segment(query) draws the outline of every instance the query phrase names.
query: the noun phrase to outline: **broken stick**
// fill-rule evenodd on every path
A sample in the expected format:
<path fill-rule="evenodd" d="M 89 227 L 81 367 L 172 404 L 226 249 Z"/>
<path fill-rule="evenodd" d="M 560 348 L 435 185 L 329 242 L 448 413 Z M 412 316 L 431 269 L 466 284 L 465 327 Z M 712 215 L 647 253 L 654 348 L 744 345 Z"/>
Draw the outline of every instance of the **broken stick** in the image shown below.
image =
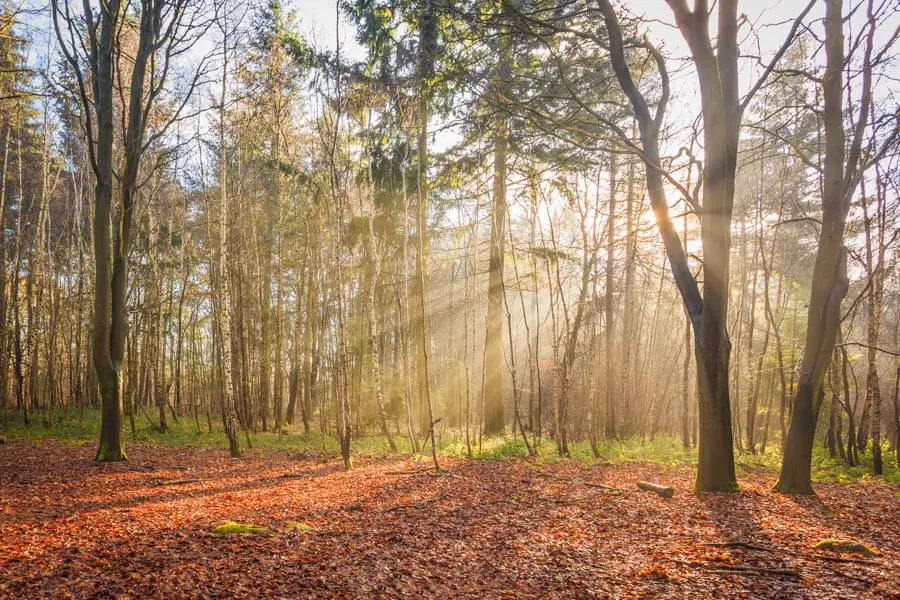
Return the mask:
<path fill-rule="evenodd" d="M 664 498 L 671 498 L 674 494 L 674 490 L 673 488 L 645 481 L 637 481 L 637 487 L 646 491 L 651 491 L 659 495 Z"/>

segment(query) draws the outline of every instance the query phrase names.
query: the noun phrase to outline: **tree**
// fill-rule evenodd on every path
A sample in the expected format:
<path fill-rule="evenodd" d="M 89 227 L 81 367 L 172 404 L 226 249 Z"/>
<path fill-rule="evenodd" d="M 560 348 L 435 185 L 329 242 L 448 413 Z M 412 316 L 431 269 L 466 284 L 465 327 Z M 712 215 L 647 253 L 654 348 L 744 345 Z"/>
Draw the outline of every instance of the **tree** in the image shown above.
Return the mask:
<path fill-rule="evenodd" d="M 240 448 L 238 443 L 232 364 L 232 325 L 229 289 L 229 247 L 228 240 L 230 212 L 228 198 L 226 144 L 225 131 L 226 125 L 225 118 L 228 87 L 229 59 L 228 37 L 234 33 L 228 29 L 227 18 L 219 24 L 223 39 L 221 85 L 218 103 L 219 125 L 219 233 L 217 277 L 219 291 L 217 316 L 219 317 L 218 338 L 221 351 L 221 378 L 225 427 L 230 453 L 233 458 L 240 457 Z"/>
<path fill-rule="evenodd" d="M 694 201 L 694 208 L 701 213 L 701 239 L 704 251 L 702 296 L 697 282 L 688 268 L 686 257 L 668 212 L 659 148 L 659 133 L 668 100 L 668 79 L 662 54 L 647 41 L 636 42 L 650 53 L 662 80 L 662 91 L 653 116 L 644 96 L 634 83 L 625 55 L 625 44 L 617 15 L 608 0 L 601 0 L 600 5 L 609 38 L 610 56 L 616 76 L 633 109 L 640 131 L 642 157 L 647 168 L 647 187 L 653 209 L 675 280 L 693 325 L 698 377 L 699 414 L 699 455 L 697 490 L 727 490 L 736 488 L 729 388 L 729 367 L 731 344 L 727 330 L 729 270 L 732 219 L 739 130 L 743 111 L 792 40 L 799 25 L 812 6 L 812 1 L 794 22 L 787 39 L 761 77 L 742 100 L 738 95 L 738 17 L 736 0 L 725 0 L 718 5 L 718 35 L 715 51 L 710 36 L 710 10 L 705 0 L 696 0 L 692 11 L 685 0 L 667 0 L 682 34 L 688 44 L 697 72 L 701 101 L 705 157 L 702 182 L 703 198 L 702 207 Z M 691 202 L 692 196 L 682 188 L 685 199 Z"/>
<path fill-rule="evenodd" d="M 501 108 L 494 120 L 494 152 L 489 262 L 488 299 L 485 328 L 484 403 L 484 434 L 495 434 L 503 432 L 506 424 L 505 413 L 503 337 L 503 325 L 505 297 L 505 289 L 503 283 L 504 255 L 506 236 L 505 232 L 507 215 L 507 180 L 508 120 Z M 511 42 L 509 33 L 504 26 L 500 25 L 498 34 L 500 59 L 493 85 L 499 98 L 508 95 L 506 88 L 510 73 Z"/>
<path fill-rule="evenodd" d="M 844 21 L 841 0 L 826 0 L 825 41 L 826 66 L 822 84 L 822 119 L 825 131 L 825 147 L 822 171 L 822 218 L 809 301 L 807 334 L 800 371 L 799 383 L 794 400 L 790 426 L 784 448 L 782 467 L 776 489 L 783 493 L 812 494 L 811 477 L 811 461 L 815 431 L 823 396 L 823 381 L 840 327 L 840 305 L 848 290 L 847 250 L 844 246 L 844 231 L 851 200 L 868 164 L 874 164 L 893 143 L 896 131 L 863 163 L 863 149 L 872 103 L 872 78 L 875 32 L 877 18 L 872 0 L 866 4 L 866 20 L 861 67 L 863 77 L 856 118 L 849 129 L 851 133 L 848 148 L 844 108 L 845 96 L 843 72 L 848 56 L 844 41 Z"/>
<path fill-rule="evenodd" d="M 117 461 L 127 458 L 121 439 L 121 389 L 127 334 L 127 306 L 128 260 L 141 161 L 149 144 L 145 137 L 151 111 L 164 86 L 171 67 L 171 59 L 192 44 L 198 25 L 195 8 L 186 0 L 142 0 L 140 6 L 138 40 L 132 63 L 124 125 L 123 155 L 118 180 L 122 200 L 114 233 L 110 232 L 112 216 L 114 147 L 114 93 L 117 76 L 125 56 L 121 47 L 120 30 L 129 23 L 128 7 L 117 0 L 95 7 L 90 2 L 84 2 L 80 15 L 73 13 L 68 0 L 52 0 L 51 8 L 55 34 L 67 62 L 75 74 L 80 98 L 84 111 L 90 163 L 96 179 L 95 193 L 94 236 L 95 273 L 93 362 L 102 401 L 101 435 L 96 458 L 101 461 Z M 153 139 L 161 137 L 167 128 L 166 124 L 152 134 Z M 196 72 L 193 83 L 197 82 L 203 72 L 202 65 Z M 169 124 L 179 116 L 185 100 Z"/>

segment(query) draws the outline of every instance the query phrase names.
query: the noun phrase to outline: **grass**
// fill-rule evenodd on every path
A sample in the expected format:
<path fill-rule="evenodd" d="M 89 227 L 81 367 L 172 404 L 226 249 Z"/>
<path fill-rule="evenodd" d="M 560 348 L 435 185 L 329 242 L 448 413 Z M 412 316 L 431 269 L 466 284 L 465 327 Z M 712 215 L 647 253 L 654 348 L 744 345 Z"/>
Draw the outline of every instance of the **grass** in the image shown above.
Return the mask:
<path fill-rule="evenodd" d="M 696 449 L 684 449 L 679 440 L 672 436 L 660 435 L 650 438 L 633 437 L 621 440 L 604 440 L 597 443 L 599 457 L 595 457 L 588 442 L 570 442 L 570 459 L 586 465 L 646 462 L 669 468 L 695 468 L 697 464 Z M 85 410 L 82 420 L 74 411 L 63 410 L 43 415 L 35 415 L 30 424 L 26 426 L 19 417 L 6 414 L 0 422 L 0 434 L 12 439 L 25 438 L 36 440 L 51 438 L 87 444 L 95 444 L 100 434 L 100 410 Z M 134 434 L 126 418 L 123 434 L 126 446 L 133 441 L 151 441 L 169 446 L 214 449 L 227 448 L 227 441 L 221 421 L 213 421 L 211 432 L 205 420 L 201 420 L 199 429 L 194 419 L 183 417 L 169 423 L 169 432 L 162 433 L 142 415 L 136 419 Z M 318 432 L 303 433 L 295 424 L 280 435 L 274 432 L 256 432 L 249 435 L 252 448 L 300 455 L 338 456 L 340 449 L 336 437 Z M 873 478 L 871 452 L 863 453 L 861 466 L 849 467 L 840 458 L 831 459 L 825 447 L 817 445 L 813 453 L 813 482 L 848 483 Z M 478 439 L 474 435 L 470 440 L 473 458 L 481 460 L 502 460 L 528 457 L 528 450 L 521 438 L 497 437 Z M 781 451 L 777 444 L 770 444 L 764 454 L 736 454 L 737 474 L 760 471 L 777 474 L 781 464 Z M 362 436 L 352 440 L 352 452 L 356 455 L 382 457 L 392 455 L 387 440 L 381 436 Z M 458 432 L 444 432 L 437 435 L 440 456 L 464 458 L 469 456 L 465 437 Z M 900 470 L 894 456 L 884 445 L 884 481 L 900 487 Z M 538 462 L 553 463 L 564 459 L 558 456 L 553 440 L 545 439 L 538 446 Z M 413 454 L 407 437 L 397 436 L 395 440 L 400 454 Z M 241 448 L 247 448 L 246 437 L 242 432 L 240 438 Z"/>

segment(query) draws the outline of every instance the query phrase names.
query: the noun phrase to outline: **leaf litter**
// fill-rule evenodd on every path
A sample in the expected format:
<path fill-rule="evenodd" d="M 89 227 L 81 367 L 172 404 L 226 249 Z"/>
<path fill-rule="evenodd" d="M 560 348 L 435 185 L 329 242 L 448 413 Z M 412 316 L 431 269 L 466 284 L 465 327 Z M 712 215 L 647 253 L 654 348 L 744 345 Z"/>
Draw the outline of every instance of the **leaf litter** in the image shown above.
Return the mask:
<path fill-rule="evenodd" d="M 93 446 L 19 440 L 0 447 L 0 598 L 411 597 L 620 597 L 689 598 L 900 597 L 900 506 L 896 489 L 876 481 L 816 485 L 817 497 L 788 497 L 773 493 L 774 475 L 756 472 L 743 477 L 739 493 L 693 493 L 693 472 L 643 463 L 586 467 L 570 461 L 544 466 L 527 461 L 445 461 L 451 477 L 431 477 L 403 459 L 356 459 L 356 470 L 344 473 L 338 460 L 291 457 L 282 453 L 247 452 L 241 460 L 230 460 L 224 452 L 132 443 L 127 463 L 92 463 Z M 823 555 L 820 540 L 852 540 L 878 551 L 864 559 L 835 547 Z M 272 532 L 266 535 L 216 535 L 213 528 L 226 522 L 249 523 Z M 658 481 L 677 490 L 671 500 L 636 491 L 636 481 Z"/>

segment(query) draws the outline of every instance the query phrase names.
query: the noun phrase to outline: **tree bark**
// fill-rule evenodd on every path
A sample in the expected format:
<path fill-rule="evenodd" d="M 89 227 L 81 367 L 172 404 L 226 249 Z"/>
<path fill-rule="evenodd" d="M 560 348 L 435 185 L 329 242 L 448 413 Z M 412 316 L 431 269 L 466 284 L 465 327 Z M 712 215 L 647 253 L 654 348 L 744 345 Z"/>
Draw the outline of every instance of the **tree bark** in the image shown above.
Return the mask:
<path fill-rule="evenodd" d="M 703 296 L 687 264 L 687 258 L 669 215 L 661 170 L 658 137 L 668 95 L 668 81 L 661 55 L 647 44 L 663 77 L 663 94 L 653 117 L 645 99 L 634 82 L 626 60 L 621 28 L 609 0 L 599 0 L 610 41 L 610 54 L 614 72 L 631 105 L 638 123 L 647 177 L 648 192 L 671 269 L 694 328 L 698 378 L 699 412 L 699 460 L 696 486 L 698 490 L 730 490 L 736 488 L 728 378 L 730 343 L 726 329 L 728 302 L 728 271 L 731 242 L 730 231 L 740 110 L 737 101 L 737 26 L 736 1 L 730 0 L 720 2 L 718 57 L 710 44 L 707 10 L 689 12 L 685 4 L 670 0 L 677 22 L 691 50 L 700 81 L 705 153 L 701 238 L 704 250 Z"/>
<path fill-rule="evenodd" d="M 484 429 L 486 435 L 503 433 L 505 426 L 504 360 L 503 347 L 503 309 L 505 301 L 505 290 L 503 282 L 506 219 L 508 210 L 506 177 L 507 173 L 508 121 L 502 111 L 495 120 L 494 147 L 493 183 L 489 261 L 488 299 L 485 330 L 485 338 Z M 495 82 L 499 93 L 503 93 L 509 73 L 509 35 L 500 29 L 500 61 Z"/>
<path fill-rule="evenodd" d="M 841 0 L 826 0 L 825 32 L 826 70 L 822 85 L 824 103 L 822 117 L 825 129 L 825 148 L 823 178 L 823 213 L 809 301 L 807 334 L 789 431 L 785 444 L 781 473 L 775 489 L 783 493 L 812 494 L 811 477 L 811 458 L 824 376 L 840 326 L 840 305 L 848 290 L 847 265 L 847 251 L 843 246 L 845 222 L 856 179 L 855 174 L 863 130 L 857 127 L 850 151 L 846 156 L 843 114 L 843 90 L 844 42 Z M 871 17 L 866 42 L 859 123 L 864 125 L 867 121 L 871 97 L 871 56 L 874 21 Z"/>

